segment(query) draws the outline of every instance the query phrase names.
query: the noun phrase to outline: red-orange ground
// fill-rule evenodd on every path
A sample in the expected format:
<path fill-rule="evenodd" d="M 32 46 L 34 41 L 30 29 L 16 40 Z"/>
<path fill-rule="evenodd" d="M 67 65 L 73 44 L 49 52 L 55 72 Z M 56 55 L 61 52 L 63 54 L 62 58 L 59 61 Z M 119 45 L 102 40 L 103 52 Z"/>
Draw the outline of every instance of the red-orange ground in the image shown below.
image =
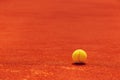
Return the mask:
<path fill-rule="evenodd" d="M 120 0 L 0 0 L 0 80 L 120 80 Z M 88 59 L 86 65 L 73 65 L 71 57 L 72 52 L 77 48 L 81 48 L 87 51 L 88 55 Z"/>

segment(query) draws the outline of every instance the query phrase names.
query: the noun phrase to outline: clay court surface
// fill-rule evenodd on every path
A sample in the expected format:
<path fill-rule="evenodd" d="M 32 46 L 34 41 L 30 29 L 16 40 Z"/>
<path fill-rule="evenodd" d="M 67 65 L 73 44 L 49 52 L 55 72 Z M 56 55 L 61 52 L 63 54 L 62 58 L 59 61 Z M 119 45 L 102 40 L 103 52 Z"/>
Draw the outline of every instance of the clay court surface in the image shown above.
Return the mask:
<path fill-rule="evenodd" d="M 0 80 L 120 80 L 120 0 L 0 0 Z M 74 50 L 79 48 L 83 48 L 88 54 L 88 58 L 86 64 L 87 65 L 73 65 L 72 62 L 71 55 Z"/>

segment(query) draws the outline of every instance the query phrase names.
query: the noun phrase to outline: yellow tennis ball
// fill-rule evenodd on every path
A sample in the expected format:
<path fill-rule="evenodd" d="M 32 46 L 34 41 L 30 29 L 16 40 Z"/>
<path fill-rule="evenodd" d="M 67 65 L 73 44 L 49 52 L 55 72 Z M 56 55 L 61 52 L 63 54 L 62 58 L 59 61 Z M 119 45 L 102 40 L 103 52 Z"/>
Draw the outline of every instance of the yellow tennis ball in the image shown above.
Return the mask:
<path fill-rule="evenodd" d="M 85 63 L 85 62 L 87 58 L 87 54 L 84 50 L 80 49 L 78 49 L 74 51 L 72 55 L 73 62 L 76 63 Z"/>

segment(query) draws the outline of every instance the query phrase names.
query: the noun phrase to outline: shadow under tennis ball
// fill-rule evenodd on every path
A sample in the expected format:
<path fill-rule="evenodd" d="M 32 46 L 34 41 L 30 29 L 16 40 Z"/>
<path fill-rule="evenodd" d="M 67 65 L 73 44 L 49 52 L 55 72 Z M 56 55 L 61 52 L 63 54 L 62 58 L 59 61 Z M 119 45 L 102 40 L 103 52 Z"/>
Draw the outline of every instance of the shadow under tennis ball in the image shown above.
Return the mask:
<path fill-rule="evenodd" d="M 81 66 L 86 65 L 86 63 L 72 63 L 72 65 Z"/>

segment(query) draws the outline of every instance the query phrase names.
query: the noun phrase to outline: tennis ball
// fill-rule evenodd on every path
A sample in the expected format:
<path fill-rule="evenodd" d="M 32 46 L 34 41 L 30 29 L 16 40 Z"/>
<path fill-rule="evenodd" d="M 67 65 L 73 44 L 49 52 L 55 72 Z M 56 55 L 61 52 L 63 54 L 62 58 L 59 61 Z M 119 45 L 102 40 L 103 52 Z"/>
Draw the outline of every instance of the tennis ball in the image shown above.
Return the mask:
<path fill-rule="evenodd" d="M 78 49 L 74 51 L 72 55 L 73 62 L 76 63 L 85 63 L 85 62 L 87 58 L 87 54 L 84 50 L 80 49 Z"/>

